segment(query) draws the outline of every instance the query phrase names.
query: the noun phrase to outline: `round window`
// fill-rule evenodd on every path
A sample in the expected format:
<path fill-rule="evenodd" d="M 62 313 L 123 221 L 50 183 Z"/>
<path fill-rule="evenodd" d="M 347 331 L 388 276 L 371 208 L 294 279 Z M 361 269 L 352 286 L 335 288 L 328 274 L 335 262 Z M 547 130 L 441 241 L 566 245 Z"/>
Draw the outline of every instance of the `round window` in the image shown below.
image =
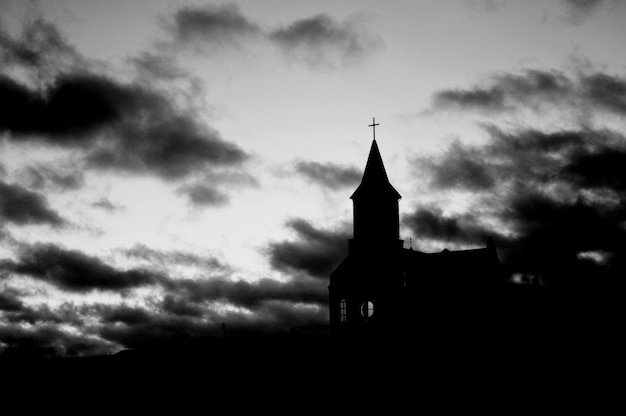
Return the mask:
<path fill-rule="evenodd" d="M 374 312 L 374 306 L 372 302 L 370 301 L 366 301 L 368 302 L 363 303 L 361 307 L 361 313 L 364 318 L 369 318 L 373 316 Z"/>

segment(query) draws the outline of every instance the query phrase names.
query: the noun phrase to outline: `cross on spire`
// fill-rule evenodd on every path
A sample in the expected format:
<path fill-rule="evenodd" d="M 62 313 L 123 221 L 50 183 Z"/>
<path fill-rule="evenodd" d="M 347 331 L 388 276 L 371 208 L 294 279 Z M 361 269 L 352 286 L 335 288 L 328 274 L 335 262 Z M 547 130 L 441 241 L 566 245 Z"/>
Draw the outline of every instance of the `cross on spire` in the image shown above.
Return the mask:
<path fill-rule="evenodd" d="M 375 117 L 373 117 L 373 124 L 367 126 L 369 127 L 373 127 L 373 138 L 375 141 L 375 127 L 380 125 L 380 124 L 375 122 Z"/>

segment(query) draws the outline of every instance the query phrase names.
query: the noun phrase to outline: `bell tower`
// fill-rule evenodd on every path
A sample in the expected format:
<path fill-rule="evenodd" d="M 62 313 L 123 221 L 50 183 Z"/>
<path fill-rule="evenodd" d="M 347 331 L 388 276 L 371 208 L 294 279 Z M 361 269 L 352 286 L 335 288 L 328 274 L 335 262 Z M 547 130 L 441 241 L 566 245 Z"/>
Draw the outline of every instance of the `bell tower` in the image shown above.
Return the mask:
<path fill-rule="evenodd" d="M 353 202 L 353 238 L 348 241 L 348 257 L 331 273 L 329 289 L 331 331 L 335 333 L 350 334 L 372 333 L 393 328 L 393 322 L 397 315 L 403 292 L 403 279 L 401 267 L 401 258 L 403 241 L 399 239 L 399 209 L 398 202 L 401 196 L 389 181 L 374 134 L 373 139 L 361 183 L 350 197 Z M 369 126 L 375 128 L 378 124 L 374 123 Z"/>
<path fill-rule="evenodd" d="M 363 176 L 361 183 L 350 197 L 353 201 L 354 239 L 363 245 L 380 247 L 394 244 L 399 238 L 399 213 L 398 202 L 401 196 L 389 182 L 376 140 L 373 140 Z"/>

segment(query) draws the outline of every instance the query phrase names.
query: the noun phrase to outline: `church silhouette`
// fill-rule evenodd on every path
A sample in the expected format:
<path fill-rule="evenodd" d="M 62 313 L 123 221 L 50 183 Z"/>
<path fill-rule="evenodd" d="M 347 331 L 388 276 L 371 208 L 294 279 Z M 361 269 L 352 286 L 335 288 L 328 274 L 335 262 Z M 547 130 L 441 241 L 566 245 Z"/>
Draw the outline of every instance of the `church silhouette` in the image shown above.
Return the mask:
<path fill-rule="evenodd" d="M 377 143 L 374 136 L 361 183 L 350 197 L 353 202 L 353 238 L 348 240 L 348 256 L 330 273 L 329 296 L 330 330 L 333 336 L 389 336 L 416 337 L 424 331 L 454 333 L 497 325 L 505 317 L 510 320 L 520 297 L 518 288 L 513 289 L 499 260 L 493 238 L 486 240 L 486 247 L 468 250 L 426 253 L 403 247 L 404 241 L 399 238 L 399 201 L 402 197 L 389 181 Z M 527 293 L 540 291 L 540 285 L 525 285 L 523 299 Z"/>

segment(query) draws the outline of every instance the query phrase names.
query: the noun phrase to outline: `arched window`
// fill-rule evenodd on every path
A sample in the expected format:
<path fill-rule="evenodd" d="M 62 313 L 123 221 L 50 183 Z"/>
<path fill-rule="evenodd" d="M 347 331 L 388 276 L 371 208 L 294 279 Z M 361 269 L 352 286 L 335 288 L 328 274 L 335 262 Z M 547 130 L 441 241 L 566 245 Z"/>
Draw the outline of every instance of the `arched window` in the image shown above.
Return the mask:
<path fill-rule="evenodd" d="M 345 299 L 341 299 L 343 300 L 340 300 L 340 322 L 343 323 L 347 321 L 347 303 Z"/>
<path fill-rule="evenodd" d="M 372 302 L 370 301 L 366 301 L 361 307 L 361 315 L 366 319 L 370 318 L 373 316 L 374 312 L 374 306 Z"/>

